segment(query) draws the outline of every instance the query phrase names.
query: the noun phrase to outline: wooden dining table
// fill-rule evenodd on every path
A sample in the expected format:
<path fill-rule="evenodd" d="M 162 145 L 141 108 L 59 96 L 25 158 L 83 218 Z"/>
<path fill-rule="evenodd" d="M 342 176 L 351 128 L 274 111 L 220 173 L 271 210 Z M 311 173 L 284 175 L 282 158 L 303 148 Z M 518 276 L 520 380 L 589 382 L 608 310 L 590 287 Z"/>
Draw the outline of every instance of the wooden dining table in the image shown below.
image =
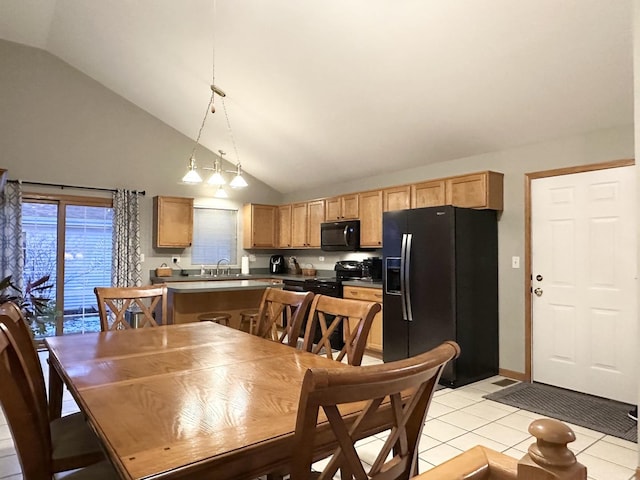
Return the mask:
<path fill-rule="evenodd" d="M 106 454 L 124 479 L 177 479 L 181 478 L 250 479 L 272 472 L 286 472 L 295 451 L 293 442 L 300 389 L 305 371 L 313 367 L 336 368 L 357 368 L 211 322 L 200 322 L 187 324 L 53 337 L 47 339 L 50 356 L 50 368 L 68 388 L 103 444 Z M 319 454 L 330 451 L 332 439 L 329 431 L 317 447 Z M 382 423 L 371 426 L 371 432 L 383 429 Z"/>

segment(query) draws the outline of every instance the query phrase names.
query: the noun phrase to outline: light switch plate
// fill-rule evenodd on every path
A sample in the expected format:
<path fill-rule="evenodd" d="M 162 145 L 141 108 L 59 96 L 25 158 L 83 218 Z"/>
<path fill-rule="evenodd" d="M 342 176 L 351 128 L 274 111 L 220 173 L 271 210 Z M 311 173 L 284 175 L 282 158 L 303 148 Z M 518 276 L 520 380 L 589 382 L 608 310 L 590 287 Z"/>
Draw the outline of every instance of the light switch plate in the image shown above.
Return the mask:
<path fill-rule="evenodd" d="M 520 268 L 520 257 L 518 256 L 512 256 L 512 267 L 513 269 L 517 269 Z"/>

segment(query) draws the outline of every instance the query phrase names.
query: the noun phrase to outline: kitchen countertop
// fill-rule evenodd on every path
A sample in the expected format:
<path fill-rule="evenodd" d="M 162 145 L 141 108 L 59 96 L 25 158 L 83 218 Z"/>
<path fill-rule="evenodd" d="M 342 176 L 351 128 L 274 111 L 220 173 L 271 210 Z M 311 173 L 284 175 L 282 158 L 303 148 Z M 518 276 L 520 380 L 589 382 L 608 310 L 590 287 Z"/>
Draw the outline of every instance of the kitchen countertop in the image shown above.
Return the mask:
<path fill-rule="evenodd" d="M 268 278 L 276 280 L 297 280 L 302 281 L 309 279 L 320 277 L 324 278 L 329 277 L 335 277 L 334 271 L 324 275 L 320 274 L 315 276 L 307 276 L 291 274 L 279 274 L 261 273 L 242 275 L 244 274 L 236 274 L 215 276 L 209 275 L 197 275 L 191 274 L 186 276 L 176 275 L 168 277 L 163 277 L 151 276 L 150 279 L 153 284 L 163 283 L 186 282 L 214 282 L 240 280 L 249 280 L 264 279 Z"/>
<path fill-rule="evenodd" d="M 251 274 L 247 275 L 235 274 L 228 276 L 204 276 L 196 275 L 164 277 L 151 277 L 152 283 L 166 283 L 168 286 L 174 284 L 173 291 L 183 293 L 185 289 L 203 291 L 203 288 L 210 288 L 210 291 L 218 291 L 245 288 L 249 288 L 248 285 L 263 284 L 272 285 L 269 281 L 260 281 L 267 278 L 283 281 L 287 280 L 302 281 L 319 277 L 323 275 L 319 275 L 315 277 L 291 274 L 280 274 L 276 275 L 262 274 Z M 353 286 L 378 289 L 382 289 L 382 281 L 352 280 L 343 280 L 342 284 L 346 286 Z M 243 287 L 239 287 L 239 281 L 250 282 L 245 284 Z M 188 284 L 188 287 L 179 287 L 179 284 Z M 335 275 L 328 275 L 321 278 L 331 277 Z M 230 288 L 234 286 L 238 288 Z M 197 288 L 195 284 L 199 285 Z"/>
<path fill-rule="evenodd" d="M 282 287 L 282 283 L 278 282 L 265 281 L 241 279 L 210 281 L 168 282 L 166 283 L 168 291 L 175 294 L 194 293 L 221 292 L 226 291 L 249 290 L 257 290 L 264 289 L 269 287 L 278 288 Z"/>
<path fill-rule="evenodd" d="M 366 288 L 381 289 L 383 285 L 381 280 L 377 281 L 359 280 L 346 280 L 342 282 L 343 286 L 354 286 Z"/>

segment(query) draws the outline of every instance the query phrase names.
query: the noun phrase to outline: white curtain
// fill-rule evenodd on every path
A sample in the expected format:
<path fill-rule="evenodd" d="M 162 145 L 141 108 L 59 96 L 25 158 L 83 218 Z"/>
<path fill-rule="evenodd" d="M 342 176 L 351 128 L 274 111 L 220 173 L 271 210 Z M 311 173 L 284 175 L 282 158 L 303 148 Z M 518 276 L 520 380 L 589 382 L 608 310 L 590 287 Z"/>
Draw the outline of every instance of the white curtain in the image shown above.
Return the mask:
<path fill-rule="evenodd" d="M 112 270 L 112 286 L 119 287 L 142 286 L 141 260 L 139 206 L 138 192 L 119 189 L 113 193 L 113 241 Z"/>
<path fill-rule="evenodd" d="M 12 283 L 22 291 L 24 286 L 23 282 L 24 256 L 22 226 L 22 191 L 21 184 L 17 182 L 7 182 L 5 186 L 4 191 L 0 197 L 0 226 L 2 238 L 1 242 L 0 261 L 0 268 L 2 272 L 2 278 L 12 275 Z"/>

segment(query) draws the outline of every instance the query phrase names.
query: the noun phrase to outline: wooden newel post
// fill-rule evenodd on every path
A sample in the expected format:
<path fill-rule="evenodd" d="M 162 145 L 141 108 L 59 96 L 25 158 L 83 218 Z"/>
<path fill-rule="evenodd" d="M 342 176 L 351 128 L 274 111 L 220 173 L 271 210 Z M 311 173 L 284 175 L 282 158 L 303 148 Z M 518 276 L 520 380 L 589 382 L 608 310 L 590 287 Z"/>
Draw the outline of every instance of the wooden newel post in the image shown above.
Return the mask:
<path fill-rule="evenodd" d="M 532 422 L 529 427 L 529 432 L 538 440 L 528 448 L 528 453 L 518 462 L 517 475 L 517 480 L 587 480 L 586 467 L 577 462 L 574 454 L 567 448 L 567 444 L 576 439 L 574 432 L 566 425 L 559 421 L 551 419 L 540 419 Z"/>

